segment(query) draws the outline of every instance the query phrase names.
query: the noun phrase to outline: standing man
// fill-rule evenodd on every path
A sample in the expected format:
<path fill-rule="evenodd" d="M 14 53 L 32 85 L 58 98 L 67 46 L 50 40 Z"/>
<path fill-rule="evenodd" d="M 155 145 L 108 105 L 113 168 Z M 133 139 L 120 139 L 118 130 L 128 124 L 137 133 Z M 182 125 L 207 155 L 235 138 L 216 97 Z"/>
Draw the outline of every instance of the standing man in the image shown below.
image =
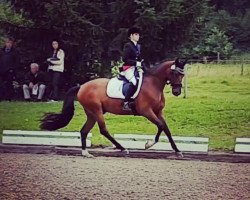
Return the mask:
<path fill-rule="evenodd" d="M 5 46 L 0 51 L 0 100 L 11 100 L 11 97 L 12 99 L 14 93 L 13 82 L 15 79 L 15 70 L 18 66 L 18 60 L 17 55 L 13 48 L 13 44 L 14 40 L 13 38 L 7 38 L 5 41 Z"/>
<path fill-rule="evenodd" d="M 23 87 L 24 98 L 26 101 L 30 101 L 31 99 L 31 93 L 33 96 L 37 96 L 37 101 L 41 101 L 45 92 L 45 87 L 46 89 L 45 82 L 45 76 L 43 72 L 39 71 L 39 65 L 36 63 L 31 63 L 30 68 L 30 72 L 29 72 L 25 75 L 25 79 Z"/>
<path fill-rule="evenodd" d="M 123 60 L 124 64 L 123 65 L 120 69 L 121 75 L 125 76 L 129 83 L 130 81 L 130 86 L 128 91 L 125 97 L 124 102 L 123 109 L 126 110 L 130 110 L 129 106 L 129 102 L 131 97 L 135 91 L 137 82 L 135 76 L 134 78 L 134 73 L 136 69 L 136 67 L 141 67 L 141 60 L 142 62 L 141 55 L 140 46 L 138 43 L 140 36 L 140 32 L 139 28 L 133 27 L 128 30 L 128 37 L 130 41 L 129 42 L 125 44 L 123 52 Z"/>

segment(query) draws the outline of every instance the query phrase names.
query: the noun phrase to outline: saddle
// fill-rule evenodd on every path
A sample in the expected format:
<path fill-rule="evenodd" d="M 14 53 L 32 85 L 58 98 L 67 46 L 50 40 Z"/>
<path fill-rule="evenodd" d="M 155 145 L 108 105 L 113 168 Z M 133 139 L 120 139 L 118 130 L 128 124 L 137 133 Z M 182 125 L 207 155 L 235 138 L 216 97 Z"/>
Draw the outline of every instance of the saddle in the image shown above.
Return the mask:
<path fill-rule="evenodd" d="M 127 81 L 127 80 L 124 76 L 120 75 L 117 77 L 115 77 L 109 80 L 107 87 L 107 93 L 108 97 L 113 98 L 121 99 L 125 99 L 126 94 L 129 88 L 130 86 L 131 88 L 131 83 Z M 143 76 L 143 72 L 141 71 L 135 70 L 134 75 L 137 81 L 136 88 L 133 95 L 132 95 L 131 99 L 135 99 L 138 95 L 142 85 Z"/>

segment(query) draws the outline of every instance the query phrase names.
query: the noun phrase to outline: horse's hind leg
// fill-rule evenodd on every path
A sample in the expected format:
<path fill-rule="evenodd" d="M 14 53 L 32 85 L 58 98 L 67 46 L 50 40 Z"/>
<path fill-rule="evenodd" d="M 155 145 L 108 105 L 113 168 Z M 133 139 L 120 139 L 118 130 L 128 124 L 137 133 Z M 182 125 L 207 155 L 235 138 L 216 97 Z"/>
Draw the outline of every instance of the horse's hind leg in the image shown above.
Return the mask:
<path fill-rule="evenodd" d="M 94 156 L 90 154 L 86 149 L 86 142 L 87 136 L 90 131 L 93 127 L 95 125 L 96 121 L 95 119 L 87 115 L 87 120 L 83 127 L 82 128 L 80 132 L 81 134 L 82 151 L 82 155 L 85 157 L 92 157 Z"/>
<path fill-rule="evenodd" d="M 115 145 L 116 148 L 121 150 L 122 151 L 126 150 L 125 149 L 122 145 L 117 142 L 109 133 L 106 127 L 106 126 L 102 112 L 101 114 L 100 112 L 97 116 L 97 121 L 100 131 L 100 133 L 104 136 L 111 142 Z"/>
<path fill-rule="evenodd" d="M 161 127 L 157 126 L 158 130 L 154 140 L 149 141 L 148 139 L 145 145 L 145 149 L 147 149 L 151 147 L 156 144 L 159 140 L 159 138 L 163 130 Z M 163 119 L 161 110 L 160 113 L 158 115 L 158 119 Z"/>
<path fill-rule="evenodd" d="M 154 140 L 147 140 L 146 144 L 145 145 L 145 149 L 147 149 L 151 147 L 156 144 L 159 140 L 160 135 L 163 130 L 161 129 L 163 128 L 158 127 L 158 130 Z"/>

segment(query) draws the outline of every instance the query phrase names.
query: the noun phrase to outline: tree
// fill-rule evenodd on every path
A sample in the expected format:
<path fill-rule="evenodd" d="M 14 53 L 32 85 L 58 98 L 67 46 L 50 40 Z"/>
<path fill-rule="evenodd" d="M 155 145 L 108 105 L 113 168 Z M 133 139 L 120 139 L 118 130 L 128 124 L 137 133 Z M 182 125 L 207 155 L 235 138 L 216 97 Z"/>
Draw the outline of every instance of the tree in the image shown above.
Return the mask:
<path fill-rule="evenodd" d="M 222 30 L 221 32 L 217 27 L 213 27 L 215 28 L 212 28 L 202 42 L 195 47 L 193 49 L 195 53 L 200 55 L 207 56 L 217 56 L 217 59 L 220 59 L 220 57 L 224 57 L 228 58 L 232 52 L 233 46 L 229 39 L 225 34 Z"/>
<path fill-rule="evenodd" d="M 7 36 L 14 36 L 14 33 L 13 33 L 9 30 L 29 27 L 33 24 L 32 23 L 31 21 L 24 18 L 22 14 L 23 13 L 17 12 L 15 11 L 8 2 L 4 1 L 0 1 L 0 41 L 0 45 L 4 45 L 2 43 L 4 38 Z"/>
<path fill-rule="evenodd" d="M 23 66 L 32 61 L 43 63 L 51 50 L 51 40 L 56 37 L 62 41 L 64 49 L 66 53 L 66 69 L 67 73 L 77 74 L 82 76 L 88 72 L 94 71 L 93 66 L 96 60 L 101 63 L 101 69 L 97 70 L 100 76 L 105 76 L 110 72 L 111 60 L 115 61 L 120 60 L 124 43 L 128 40 L 126 34 L 128 28 L 132 26 L 139 26 L 142 30 L 142 52 L 148 64 L 153 64 L 163 59 L 183 56 L 183 52 L 190 55 L 194 53 L 193 48 L 196 47 L 196 53 L 200 55 L 206 51 L 199 44 L 204 43 L 206 38 L 213 35 L 219 36 L 219 32 L 215 33 L 211 33 L 212 27 L 223 27 L 219 25 L 220 17 L 226 25 L 225 29 L 219 29 L 231 39 L 231 34 L 238 35 L 233 31 L 229 31 L 228 26 L 232 26 L 231 17 L 231 11 L 211 7 L 220 4 L 216 1 L 198 0 L 139 0 L 59 0 L 11 0 L 11 5 L 16 13 L 21 12 L 23 17 L 32 22 L 32 26 L 25 26 L 22 28 L 16 28 L 10 25 L 5 26 L 9 31 L 13 32 L 20 41 L 19 45 Z M 242 33 L 236 37 L 244 42 L 247 37 Z M 243 26 L 248 27 L 246 19 Z M 206 44 L 213 45 L 206 41 Z M 234 46 L 236 42 L 233 38 Z M 244 16 L 248 16 L 245 12 Z"/>
<path fill-rule="evenodd" d="M 203 14 L 207 8 L 207 2 L 203 0 L 202 1 L 194 0 L 187 1 L 181 0 L 177 1 L 173 0 L 168 1 L 162 0 L 155 0 L 153 1 L 145 0 L 143 1 L 134 1 L 138 4 L 136 12 L 138 16 L 135 20 L 138 26 L 142 27 L 143 32 L 143 36 L 142 41 L 145 46 L 145 50 L 144 55 L 149 59 L 149 63 L 154 63 L 163 59 L 169 58 L 173 58 L 181 55 L 181 47 L 194 36 L 190 33 L 192 33 L 194 24 L 196 23 L 197 18 L 203 16 Z"/>
<path fill-rule="evenodd" d="M 215 27 L 209 32 L 211 32 L 205 40 L 205 46 L 206 52 L 219 55 L 224 56 L 228 58 L 229 56 L 232 52 L 233 46 L 229 39 L 225 34 L 222 30 L 221 32 L 217 27 Z M 220 59 L 220 57 L 217 58 Z"/>
<path fill-rule="evenodd" d="M 249 22 L 250 18 L 250 5 L 248 0 L 211 0 L 210 5 L 214 7 L 214 11 L 211 15 L 209 23 L 210 27 L 220 27 L 220 30 L 225 32 L 226 35 L 228 35 L 235 48 L 242 51 L 250 50 L 250 26 Z"/>

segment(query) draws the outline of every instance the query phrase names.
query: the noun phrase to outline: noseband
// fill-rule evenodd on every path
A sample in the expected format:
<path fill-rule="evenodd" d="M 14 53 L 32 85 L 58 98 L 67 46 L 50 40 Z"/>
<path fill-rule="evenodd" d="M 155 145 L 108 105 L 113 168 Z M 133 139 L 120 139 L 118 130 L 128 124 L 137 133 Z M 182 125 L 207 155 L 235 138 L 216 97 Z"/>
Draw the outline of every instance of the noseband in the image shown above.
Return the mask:
<path fill-rule="evenodd" d="M 170 86 L 175 88 L 178 87 L 182 87 L 182 84 L 181 83 L 177 84 L 176 82 L 176 84 L 172 84 L 170 80 L 167 80 L 166 83 L 168 85 L 172 85 Z"/>

